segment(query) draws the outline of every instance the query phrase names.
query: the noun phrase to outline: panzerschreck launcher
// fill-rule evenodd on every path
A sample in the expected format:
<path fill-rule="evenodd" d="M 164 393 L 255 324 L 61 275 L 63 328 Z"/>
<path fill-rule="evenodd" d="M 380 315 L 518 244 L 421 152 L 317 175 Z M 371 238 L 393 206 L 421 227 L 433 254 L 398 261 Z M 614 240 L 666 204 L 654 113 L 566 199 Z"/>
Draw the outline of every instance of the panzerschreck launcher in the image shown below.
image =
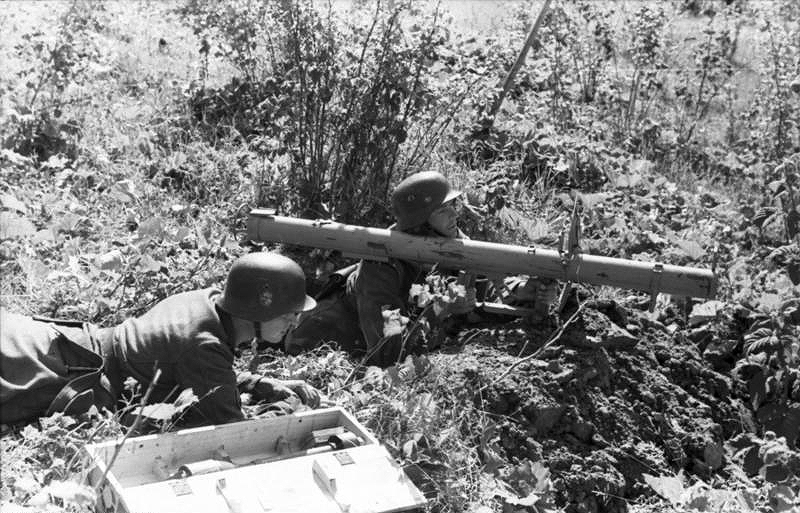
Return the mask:
<path fill-rule="evenodd" d="M 700 298 L 712 298 L 716 295 L 717 281 L 713 272 L 705 269 L 584 254 L 578 251 L 578 230 L 574 214 L 572 223 L 558 250 L 537 248 L 472 240 L 414 236 L 400 231 L 344 224 L 326 220 L 308 220 L 280 216 L 267 209 L 256 209 L 250 212 L 248 223 L 248 236 L 251 241 L 276 242 L 342 251 L 343 255 L 372 260 L 386 260 L 394 258 L 439 265 L 445 268 L 462 270 L 492 276 L 515 274 L 527 274 L 570 282 L 610 286 L 648 292 L 654 300 L 658 293 Z"/>

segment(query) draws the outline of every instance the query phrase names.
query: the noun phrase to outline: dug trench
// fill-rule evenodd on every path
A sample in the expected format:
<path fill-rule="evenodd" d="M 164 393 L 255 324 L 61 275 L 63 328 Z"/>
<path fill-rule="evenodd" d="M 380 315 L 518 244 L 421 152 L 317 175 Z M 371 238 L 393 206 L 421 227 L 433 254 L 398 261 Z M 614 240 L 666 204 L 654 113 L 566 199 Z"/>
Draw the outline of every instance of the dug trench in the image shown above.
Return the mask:
<path fill-rule="evenodd" d="M 756 394 L 758 374 L 741 354 L 742 324 L 732 317 L 723 330 L 714 329 L 714 339 L 697 342 L 703 326 L 682 329 L 663 315 L 657 318 L 643 310 L 621 308 L 614 301 L 588 301 L 556 340 L 542 348 L 553 327 L 533 328 L 516 321 L 499 329 L 487 328 L 454 351 L 436 354 L 435 364 L 446 371 L 452 386 L 474 391 L 475 406 L 492 417 L 491 431 L 478 442 L 486 470 L 498 473 L 521 464 L 539 462 L 549 469 L 556 505 L 571 513 L 627 512 L 629 503 L 655 494 L 643 477 L 685 473 L 687 479 L 742 484 L 742 488 L 763 489 L 765 482 L 784 483 L 797 490 L 800 480 L 800 453 L 796 444 L 800 428 L 800 376 L 789 380 L 788 390 Z M 576 306 L 563 313 L 562 320 L 574 315 Z"/>

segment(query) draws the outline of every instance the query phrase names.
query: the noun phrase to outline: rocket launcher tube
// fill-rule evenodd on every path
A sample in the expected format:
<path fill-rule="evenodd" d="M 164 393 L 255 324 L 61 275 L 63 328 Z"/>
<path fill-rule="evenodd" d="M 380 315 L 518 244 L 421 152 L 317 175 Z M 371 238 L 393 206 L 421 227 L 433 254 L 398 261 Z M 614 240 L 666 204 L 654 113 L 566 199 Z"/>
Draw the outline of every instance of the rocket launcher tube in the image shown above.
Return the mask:
<path fill-rule="evenodd" d="M 490 275 L 525 274 L 594 285 L 604 285 L 647 292 L 653 294 L 660 293 L 701 298 L 714 298 L 718 283 L 713 272 L 705 269 L 576 253 L 566 256 L 554 250 L 472 240 L 416 236 L 393 230 L 358 226 L 323 220 L 317 221 L 274 215 L 271 210 L 255 209 L 250 214 L 247 227 L 249 239 L 262 242 L 278 242 L 340 251 L 346 255 L 365 259 L 386 261 L 391 258 L 438 265 L 445 268 L 457 269 Z"/>

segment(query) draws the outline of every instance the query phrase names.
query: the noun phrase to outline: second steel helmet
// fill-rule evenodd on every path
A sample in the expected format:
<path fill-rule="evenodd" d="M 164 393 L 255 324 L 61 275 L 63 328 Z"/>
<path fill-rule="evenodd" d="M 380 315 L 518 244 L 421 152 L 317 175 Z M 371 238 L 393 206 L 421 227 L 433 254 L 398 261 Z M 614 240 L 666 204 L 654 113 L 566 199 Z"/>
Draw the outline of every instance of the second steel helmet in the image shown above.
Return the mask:
<path fill-rule="evenodd" d="M 463 192 L 452 189 L 448 181 L 441 173 L 434 171 L 426 171 L 411 175 L 399 183 L 392 193 L 392 208 L 397 221 L 397 228 L 403 230 L 419 226 L 426 222 L 432 213 L 443 204 L 461 195 Z"/>
<path fill-rule="evenodd" d="M 316 302 L 305 293 L 306 282 L 305 276 L 300 266 L 291 259 L 276 253 L 261 252 L 244 255 L 234 262 L 228 274 L 225 288 L 217 303 L 220 308 L 232 316 L 255 322 L 265 322 L 287 313 L 306 311 L 315 307 Z"/>

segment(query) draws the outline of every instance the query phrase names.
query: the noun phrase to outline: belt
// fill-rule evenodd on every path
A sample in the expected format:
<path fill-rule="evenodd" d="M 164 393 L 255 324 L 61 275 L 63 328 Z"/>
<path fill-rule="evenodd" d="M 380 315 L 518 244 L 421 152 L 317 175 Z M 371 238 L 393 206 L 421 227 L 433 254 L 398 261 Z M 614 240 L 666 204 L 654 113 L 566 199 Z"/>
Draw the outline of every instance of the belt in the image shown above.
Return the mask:
<path fill-rule="evenodd" d="M 55 397 L 48 408 L 46 416 L 59 411 L 72 415 L 87 411 L 91 405 L 104 406 L 110 409 L 114 409 L 118 391 L 109 381 L 105 373 L 107 361 L 116 360 L 113 356 L 107 360 L 108 350 L 113 347 L 113 332 L 99 328 L 87 323 L 79 327 L 66 323 L 62 324 L 52 323 L 53 328 L 59 333 L 62 350 L 69 352 L 77 365 L 70 365 L 74 361 L 64 362 L 70 375 L 79 375 L 71 379 Z"/>

